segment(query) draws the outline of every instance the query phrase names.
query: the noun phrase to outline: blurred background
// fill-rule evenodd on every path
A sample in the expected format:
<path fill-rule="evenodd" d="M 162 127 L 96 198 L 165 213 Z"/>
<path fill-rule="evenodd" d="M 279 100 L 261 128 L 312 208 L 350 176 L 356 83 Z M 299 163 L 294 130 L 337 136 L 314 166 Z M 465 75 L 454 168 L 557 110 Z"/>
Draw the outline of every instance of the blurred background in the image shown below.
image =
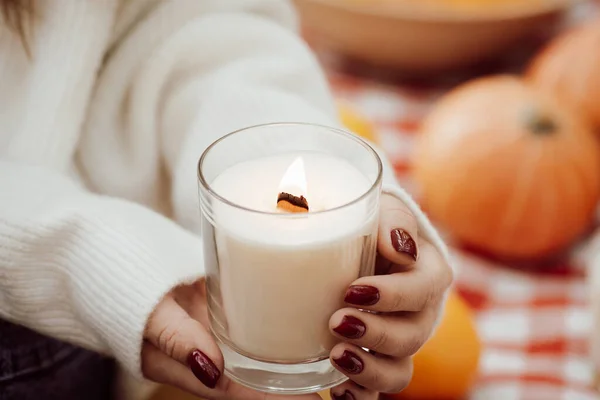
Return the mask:
<path fill-rule="evenodd" d="M 594 266 L 594 233 L 600 181 L 599 149 L 600 119 L 600 2 L 559 0 L 297 0 L 306 38 L 324 65 L 339 103 L 341 115 L 348 128 L 378 143 L 393 161 L 400 181 L 416 198 L 452 244 L 452 253 L 457 269 L 456 284 L 446 311 L 446 319 L 432 341 L 415 357 L 415 376 L 410 388 L 397 399 L 573 400 L 598 399 L 600 395 L 593 390 L 595 370 L 592 355 L 594 331 L 590 293 L 594 284 L 586 272 Z M 600 279 L 594 289 L 600 293 Z"/>
<path fill-rule="evenodd" d="M 596 327 L 595 307 L 600 308 L 600 278 L 593 275 L 600 258 L 595 239 L 600 177 L 600 2 L 565 0 L 296 0 L 305 36 L 325 68 L 338 101 L 340 116 L 349 129 L 377 143 L 390 156 L 402 185 L 414 195 L 451 244 L 457 278 L 441 325 L 435 336 L 415 357 L 415 376 L 407 391 L 388 399 L 431 400 L 590 400 L 600 398 L 595 389 L 594 341 L 600 341 L 600 324 Z"/>

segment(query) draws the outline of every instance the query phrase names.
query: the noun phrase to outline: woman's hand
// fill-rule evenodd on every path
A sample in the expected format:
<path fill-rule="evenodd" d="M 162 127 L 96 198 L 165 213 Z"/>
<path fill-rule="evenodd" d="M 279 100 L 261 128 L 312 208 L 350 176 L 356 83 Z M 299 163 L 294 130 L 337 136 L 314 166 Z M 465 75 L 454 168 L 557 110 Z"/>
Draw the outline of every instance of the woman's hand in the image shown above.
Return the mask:
<path fill-rule="evenodd" d="M 146 329 L 142 351 L 142 370 L 145 377 L 153 381 L 171 385 L 204 399 L 251 400 L 283 400 L 287 399 L 300 400 L 320 400 L 319 395 L 289 396 L 266 395 L 252 390 L 233 382 L 223 374 L 223 360 L 221 352 L 208 330 L 208 315 L 204 279 L 195 284 L 177 287 L 161 301 L 149 319 Z"/>
<path fill-rule="evenodd" d="M 452 281 L 452 270 L 433 245 L 419 236 L 416 219 L 401 201 L 390 195 L 384 195 L 382 199 L 378 245 L 378 257 L 376 267 L 376 276 L 363 277 L 355 281 L 347 290 L 345 300 L 348 307 L 337 311 L 330 319 L 331 332 L 344 341 L 331 349 L 331 362 L 352 380 L 331 390 L 333 400 L 375 400 L 380 392 L 392 393 L 402 391 L 412 378 L 412 357 L 429 338 L 440 313 L 444 294 Z"/>
<path fill-rule="evenodd" d="M 402 202 L 393 197 L 383 195 L 378 245 L 377 276 L 359 278 L 348 289 L 345 300 L 349 307 L 337 311 L 330 320 L 331 330 L 344 341 L 333 348 L 331 355 L 332 363 L 352 380 L 332 389 L 332 399 L 359 400 L 375 400 L 379 392 L 399 392 L 409 383 L 412 372 L 411 357 L 429 338 L 440 311 L 444 293 L 452 281 L 451 269 L 431 243 L 419 236 L 415 218 Z M 208 318 L 204 280 L 195 284 L 177 287 L 161 301 L 148 321 L 142 353 L 142 371 L 147 378 L 156 382 L 170 384 L 205 399 L 258 400 L 272 399 L 319 400 L 319 395 L 289 396 L 266 395 L 239 385 L 223 375 L 223 359 L 220 351 L 208 330 Z M 368 353 L 361 348 L 368 348 L 372 352 Z"/>

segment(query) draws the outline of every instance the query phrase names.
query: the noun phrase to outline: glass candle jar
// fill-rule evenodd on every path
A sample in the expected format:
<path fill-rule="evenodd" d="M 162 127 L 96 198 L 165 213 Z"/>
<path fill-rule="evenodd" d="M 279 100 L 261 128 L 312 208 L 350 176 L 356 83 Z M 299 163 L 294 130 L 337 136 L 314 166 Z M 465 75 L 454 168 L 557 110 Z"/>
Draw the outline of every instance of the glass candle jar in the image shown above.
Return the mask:
<path fill-rule="evenodd" d="M 375 259 L 382 171 L 381 161 L 374 150 L 359 137 L 337 129 L 315 125 L 295 123 L 280 123 L 255 126 L 231 133 L 212 144 L 200 158 L 198 169 L 209 312 L 212 330 L 224 355 L 226 373 L 235 381 L 260 391 L 290 394 L 317 392 L 343 382 L 346 377 L 334 368 L 329 359 L 329 351 L 338 342 L 330 331 L 328 321 L 333 313 L 344 306 L 343 298 L 347 288 L 358 277 L 373 274 Z"/>

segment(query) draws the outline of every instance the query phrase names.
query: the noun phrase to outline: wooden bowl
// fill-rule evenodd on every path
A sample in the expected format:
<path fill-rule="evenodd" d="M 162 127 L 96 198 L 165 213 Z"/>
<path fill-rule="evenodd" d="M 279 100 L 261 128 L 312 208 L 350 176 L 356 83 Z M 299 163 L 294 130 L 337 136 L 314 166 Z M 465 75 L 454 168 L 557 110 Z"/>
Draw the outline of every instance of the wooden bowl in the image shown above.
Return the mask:
<path fill-rule="evenodd" d="M 410 72 L 429 73 L 466 66 L 500 54 L 524 38 L 554 23 L 562 13 L 579 0 L 548 0 L 494 1 L 496 5 L 469 9 L 431 6 L 432 0 L 294 0 L 306 31 L 324 46 L 353 58 L 363 60 L 373 65 L 399 68 Z"/>

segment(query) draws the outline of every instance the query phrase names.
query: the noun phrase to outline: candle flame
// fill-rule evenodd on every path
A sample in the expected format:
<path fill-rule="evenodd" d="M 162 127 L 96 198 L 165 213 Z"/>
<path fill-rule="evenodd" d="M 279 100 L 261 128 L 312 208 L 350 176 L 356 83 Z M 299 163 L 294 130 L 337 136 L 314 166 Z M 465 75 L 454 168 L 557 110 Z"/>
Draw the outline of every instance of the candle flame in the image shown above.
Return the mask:
<path fill-rule="evenodd" d="M 288 168 L 281 179 L 279 187 L 279 191 L 289 193 L 296 196 L 302 196 L 307 197 L 307 184 L 304 163 L 302 157 L 297 157 L 294 161 Z"/>

